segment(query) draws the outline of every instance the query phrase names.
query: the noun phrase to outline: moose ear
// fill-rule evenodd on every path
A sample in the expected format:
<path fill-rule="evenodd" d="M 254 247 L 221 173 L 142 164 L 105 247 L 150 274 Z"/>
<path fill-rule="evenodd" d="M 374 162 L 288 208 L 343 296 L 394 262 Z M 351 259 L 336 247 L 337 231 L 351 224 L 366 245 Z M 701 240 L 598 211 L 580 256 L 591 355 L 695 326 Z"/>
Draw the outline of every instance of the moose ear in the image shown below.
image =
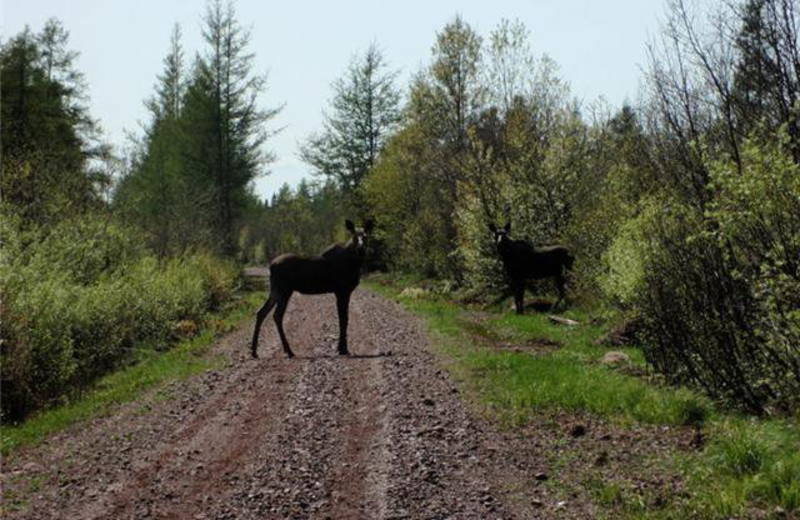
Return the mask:
<path fill-rule="evenodd" d="M 489 230 L 493 233 L 496 233 L 497 231 L 496 225 L 493 223 L 489 223 L 488 226 Z"/>
<path fill-rule="evenodd" d="M 510 220 L 509 223 L 508 221 L 504 227 L 505 232 L 506 230 L 506 233 L 509 233 L 511 228 L 511 225 Z"/>
<path fill-rule="evenodd" d="M 364 224 L 363 228 L 365 233 L 371 233 L 374 227 L 374 221 L 371 219 L 369 219 L 364 222 Z"/>
<path fill-rule="evenodd" d="M 347 230 L 352 233 L 355 233 L 356 229 L 354 224 L 351 220 L 347 219 L 345 222 Z"/>

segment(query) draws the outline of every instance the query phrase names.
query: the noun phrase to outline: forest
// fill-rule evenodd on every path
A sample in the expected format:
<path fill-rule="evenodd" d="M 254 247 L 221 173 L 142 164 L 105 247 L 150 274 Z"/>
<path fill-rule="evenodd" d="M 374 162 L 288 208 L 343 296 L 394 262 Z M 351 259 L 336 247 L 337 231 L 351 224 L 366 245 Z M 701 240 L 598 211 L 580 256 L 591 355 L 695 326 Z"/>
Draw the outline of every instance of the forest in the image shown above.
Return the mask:
<path fill-rule="evenodd" d="M 345 239 L 344 219 L 374 219 L 376 229 L 367 258 L 368 270 L 414 277 L 461 305 L 491 305 L 507 287 L 489 226 L 511 223 L 511 235 L 537 245 L 564 244 L 577 258 L 568 283 L 570 306 L 598 309 L 634 337 L 649 368 L 669 384 L 692 387 L 724 407 L 753 417 L 796 417 L 800 409 L 800 5 L 796 0 L 713 1 L 705 12 L 683 0 L 668 0 L 661 29 L 650 41 L 638 99 L 620 107 L 575 98 L 556 61 L 533 50 L 528 29 L 518 20 L 505 20 L 483 35 L 458 15 L 439 29 L 426 62 L 405 85 L 377 42 L 356 53 L 334 84 L 318 131 L 301 143 L 298 154 L 315 175 L 262 201 L 254 192 L 254 180 L 268 174 L 281 100 L 269 102 L 268 77 L 254 69 L 249 27 L 238 19 L 233 4 L 210 0 L 202 14 L 203 49 L 184 49 L 181 28 L 176 25 L 147 106 L 148 119 L 125 153 L 110 146 L 99 132 L 67 28 L 57 18 L 8 38 L 0 45 L 2 170 L 0 183 L 2 420 L 15 422 L 82 392 L 100 377 L 132 362 L 141 348 L 164 350 L 231 300 L 242 283 L 242 266 L 264 265 L 283 252 L 317 253 L 333 241 Z"/>

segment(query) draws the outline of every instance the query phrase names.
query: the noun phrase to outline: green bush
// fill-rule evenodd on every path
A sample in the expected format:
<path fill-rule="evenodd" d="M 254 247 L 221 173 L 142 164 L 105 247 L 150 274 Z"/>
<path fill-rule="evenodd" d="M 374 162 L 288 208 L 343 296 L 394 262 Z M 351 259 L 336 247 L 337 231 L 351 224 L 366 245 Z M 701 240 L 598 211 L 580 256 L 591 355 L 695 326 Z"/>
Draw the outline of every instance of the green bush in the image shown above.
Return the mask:
<path fill-rule="evenodd" d="M 703 209 L 673 200 L 662 202 L 662 210 L 640 223 L 639 240 L 632 257 L 644 259 L 643 276 L 639 282 L 634 304 L 643 319 L 647 359 L 672 380 L 691 382 L 715 397 L 723 398 L 752 412 L 761 413 L 776 409 L 786 411 L 800 409 L 800 229 L 800 170 L 780 144 L 761 144 L 747 142 L 741 150 L 741 170 L 731 161 L 716 162 L 711 170 L 708 200 Z"/>
<path fill-rule="evenodd" d="M 131 351 L 143 342 L 157 346 L 168 344 L 181 321 L 199 322 L 206 313 L 229 299 L 238 281 L 238 270 L 232 263 L 201 253 L 159 261 L 136 245 L 136 236 L 115 225 L 79 221 L 72 227 L 66 224 L 4 259 L 0 267 L 0 284 L 4 295 L 0 328 L 2 336 L 2 410 L 4 418 L 18 419 L 31 411 L 86 385 L 130 358 Z M 4 228 L 13 231 L 15 227 L 7 222 Z"/>
<path fill-rule="evenodd" d="M 104 276 L 114 276 L 118 270 L 130 265 L 137 259 L 145 255 L 144 242 L 142 237 L 131 229 L 122 227 L 106 219 L 90 217 L 66 220 L 37 233 L 34 237 L 34 246 L 26 250 L 28 258 L 24 260 L 31 274 L 40 277 L 50 277 L 57 274 L 66 276 L 72 282 L 83 285 L 92 283 Z"/>

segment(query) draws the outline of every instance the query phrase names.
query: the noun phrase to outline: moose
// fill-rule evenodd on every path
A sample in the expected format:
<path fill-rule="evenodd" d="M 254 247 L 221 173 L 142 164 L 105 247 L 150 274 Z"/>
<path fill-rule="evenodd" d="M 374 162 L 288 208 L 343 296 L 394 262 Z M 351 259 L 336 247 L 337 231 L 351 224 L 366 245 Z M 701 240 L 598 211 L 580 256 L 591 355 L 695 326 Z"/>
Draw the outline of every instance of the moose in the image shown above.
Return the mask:
<path fill-rule="evenodd" d="M 304 294 L 317 294 L 334 293 L 336 298 L 340 332 L 337 352 L 341 355 L 348 355 L 347 336 L 349 305 L 351 294 L 359 284 L 362 265 L 365 255 L 367 239 L 373 228 L 373 221 L 366 220 L 362 228 L 357 228 L 352 221 L 346 219 L 346 229 L 350 232 L 351 236 L 347 243 L 332 245 L 319 255 L 311 256 L 303 256 L 291 253 L 279 256 L 270 263 L 270 293 L 265 303 L 257 312 L 255 328 L 251 348 L 252 358 L 258 358 L 257 350 L 259 334 L 262 323 L 272 309 L 276 307 L 274 319 L 284 351 L 289 358 L 294 357 L 283 328 L 283 318 L 290 298 L 295 291 Z"/>
<path fill-rule="evenodd" d="M 574 258 L 567 247 L 559 245 L 543 247 L 535 247 L 523 240 L 512 240 L 509 235 L 511 227 L 510 221 L 502 228 L 497 228 L 494 223 L 489 223 L 489 228 L 492 233 L 514 297 L 517 314 L 523 314 L 523 301 L 526 281 L 548 278 L 554 278 L 559 296 L 554 308 L 558 306 L 565 298 L 565 276 L 567 271 L 571 270 Z"/>

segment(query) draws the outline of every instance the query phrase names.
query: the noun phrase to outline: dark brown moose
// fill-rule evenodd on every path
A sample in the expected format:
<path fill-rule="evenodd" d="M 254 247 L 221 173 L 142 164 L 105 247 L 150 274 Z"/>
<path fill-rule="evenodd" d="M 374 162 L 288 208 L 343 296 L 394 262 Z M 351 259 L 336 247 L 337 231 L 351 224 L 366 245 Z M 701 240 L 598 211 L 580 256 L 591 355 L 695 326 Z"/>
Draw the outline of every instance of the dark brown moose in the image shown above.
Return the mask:
<path fill-rule="evenodd" d="M 296 291 L 303 294 L 315 294 L 334 293 L 336 297 L 340 331 L 338 349 L 339 355 L 348 355 L 347 339 L 348 311 L 351 294 L 359 284 L 362 265 L 364 259 L 367 239 L 372 230 L 373 224 L 372 220 L 367 220 L 362 228 L 357 228 L 351 220 L 346 220 L 346 228 L 351 234 L 350 240 L 345 244 L 333 244 L 318 256 L 302 256 L 290 253 L 279 256 L 270 263 L 270 291 L 268 299 L 258 312 L 251 346 L 252 358 L 258 358 L 257 350 L 260 327 L 272 308 L 276 307 L 274 318 L 284 351 L 290 359 L 294 356 L 286 337 L 283 327 L 283 318 L 291 295 Z"/>
<path fill-rule="evenodd" d="M 558 245 L 543 247 L 535 247 L 523 240 L 514 240 L 509 237 L 510 223 L 506 224 L 503 228 L 497 228 L 492 222 L 488 227 L 493 234 L 515 301 L 517 315 L 523 313 L 523 301 L 526 281 L 548 278 L 554 278 L 559 295 L 559 299 L 552 307 L 557 307 L 565 298 L 565 276 L 567 271 L 571 270 L 574 258 L 565 246 Z"/>

